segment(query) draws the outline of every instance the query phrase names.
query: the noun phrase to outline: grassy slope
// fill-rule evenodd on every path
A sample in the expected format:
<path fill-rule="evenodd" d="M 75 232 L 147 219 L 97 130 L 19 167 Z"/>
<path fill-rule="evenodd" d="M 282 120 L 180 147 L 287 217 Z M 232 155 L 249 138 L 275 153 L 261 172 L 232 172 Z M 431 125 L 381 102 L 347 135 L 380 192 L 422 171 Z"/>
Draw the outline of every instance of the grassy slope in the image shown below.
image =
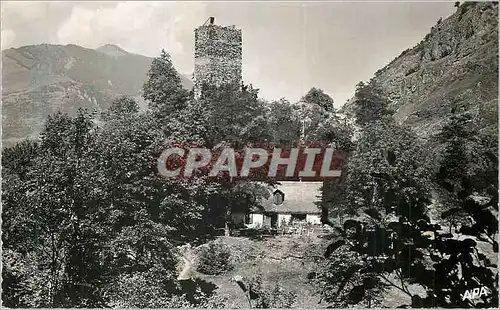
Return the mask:
<path fill-rule="evenodd" d="M 222 241 L 231 248 L 234 269 L 222 275 L 214 276 L 201 274 L 195 270 L 196 262 L 196 249 L 190 253 L 194 260 L 194 266 L 187 275 L 194 278 L 198 277 L 206 281 L 212 282 L 219 287 L 217 293 L 228 298 L 228 308 L 248 308 L 247 299 L 235 282 L 230 280 L 237 275 L 249 279 L 259 273 L 263 274 L 266 284 L 271 286 L 278 283 L 286 289 L 297 294 L 296 308 L 328 308 L 327 304 L 320 302 L 320 296 L 315 293 L 315 287 L 307 281 L 308 274 L 316 270 L 315 257 L 321 256 L 330 241 L 320 237 L 321 232 L 317 232 L 311 237 L 296 238 L 289 236 L 279 236 L 262 240 L 253 240 L 243 237 L 221 237 Z M 391 287 L 384 298 L 384 306 L 391 307 L 396 307 L 402 304 L 410 302 L 408 297 L 396 289 Z M 421 288 L 413 285 L 410 289 L 415 293 L 424 294 Z"/>
<path fill-rule="evenodd" d="M 218 286 L 218 294 L 227 297 L 229 301 L 227 306 L 231 308 L 248 308 L 248 303 L 241 290 L 236 283 L 231 281 L 234 276 L 239 275 L 247 279 L 252 277 L 261 271 L 266 285 L 274 286 L 277 282 L 289 291 L 294 291 L 297 295 L 296 308 L 325 308 L 326 304 L 318 304 L 320 297 L 314 294 L 314 287 L 307 283 L 307 275 L 314 270 L 315 266 L 313 255 L 320 253 L 325 242 L 316 234 L 310 238 L 304 237 L 279 236 L 262 240 L 253 240 L 243 237 L 221 237 L 222 241 L 230 248 L 234 265 L 234 269 L 226 274 L 215 276 L 204 275 L 192 269 L 189 275 L 193 277 L 199 277 Z"/>
<path fill-rule="evenodd" d="M 193 267 L 184 276 L 202 279 L 213 283 L 218 286 L 217 294 L 228 298 L 228 308 L 248 308 L 248 302 L 239 287 L 231 279 L 238 275 L 248 279 L 259 273 L 263 275 L 266 285 L 272 286 L 277 283 L 289 291 L 294 291 L 297 295 L 296 308 L 325 308 L 329 306 L 323 302 L 319 303 L 321 297 L 315 293 L 315 289 L 312 284 L 308 283 L 307 277 L 309 273 L 315 271 L 317 265 L 316 261 L 320 258 L 326 247 L 331 241 L 321 236 L 326 233 L 319 228 L 311 237 L 304 237 L 281 236 L 271 237 L 261 240 L 254 240 L 244 237 L 221 237 L 222 242 L 230 247 L 234 269 L 222 275 L 217 276 L 205 275 L 196 271 L 196 257 L 197 249 L 190 250 L 186 255 L 193 263 Z M 403 304 L 411 304 L 409 297 L 395 288 L 390 288 L 385 295 L 383 303 L 384 307 L 394 308 Z M 492 262 L 497 263 L 498 259 L 490 245 L 484 242 L 477 241 L 479 250 L 487 255 Z M 418 285 L 409 285 L 410 291 L 414 294 L 425 296 L 425 291 Z M 390 275 L 391 279 L 397 282 L 395 278 Z M 457 239 L 462 237 L 456 235 Z"/>

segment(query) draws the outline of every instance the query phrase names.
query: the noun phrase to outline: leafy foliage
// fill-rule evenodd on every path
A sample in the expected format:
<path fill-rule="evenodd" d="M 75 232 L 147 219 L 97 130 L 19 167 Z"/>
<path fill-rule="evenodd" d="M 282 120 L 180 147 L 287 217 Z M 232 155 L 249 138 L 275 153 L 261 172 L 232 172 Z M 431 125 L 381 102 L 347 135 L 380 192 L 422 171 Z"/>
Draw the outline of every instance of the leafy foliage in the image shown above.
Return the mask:
<path fill-rule="evenodd" d="M 292 145 L 300 139 L 301 125 L 299 116 L 293 106 L 285 99 L 281 99 L 280 101 L 274 102 L 269 105 L 268 120 L 272 137 L 272 141 L 278 145 L 285 147 Z"/>
<path fill-rule="evenodd" d="M 183 109 L 189 99 L 192 95 L 182 87 L 181 78 L 173 66 L 170 56 L 163 50 L 158 58 L 154 58 L 148 73 L 148 78 L 143 87 L 143 98 L 148 101 L 149 106 L 155 115 L 161 119 L 165 119 L 174 112 Z"/>
<path fill-rule="evenodd" d="M 389 103 L 387 98 L 381 88 L 372 80 L 368 83 L 360 82 L 357 86 L 355 94 L 355 116 L 357 124 L 362 125 L 375 120 L 381 120 L 386 117 L 392 115 L 388 105 Z"/>
<path fill-rule="evenodd" d="M 39 268 L 45 272 L 44 277 L 24 277 L 25 281 L 40 281 L 36 285 L 44 292 L 43 281 L 49 285 L 44 299 L 32 299 L 42 304 L 30 306 L 48 306 L 72 304 L 80 304 L 90 306 L 100 306 L 103 299 L 97 288 L 101 286 L 100 279 L 106 272 L 98 273 L 102 266 L 98 262 L 96 248 L 86 243 L 98 234 L 96 226 L 86 222 L 94 214 L 92 210 L 85 210 L 84 194 L 85 188 L 81 183 L 85 178 L 85 170 L 81 168 L 87 152 L 86 147 L 92 140 L 92 121 L 90 116 L 81 111 L 74 119 L 60 113 L 50 117 L 42 134 L 39 151 L 33 160 L 37 165 L 31 165 L 27 172 L 18 171 L 26 178 L 21 182 L 15 182 L 11 185 L 4 182 L 6 196 L 2 197 L 4 203 L 3 214 L 5 229 L 8 233 L 3 236 L 4 247 L 20 254 L 34 256 L 34 261 L 42 264 Z M 78 296 L 73 295 L 75 288 L 89 282 L 95 283 L 96 287 L 82 288 Z M 19 202 L 10 199 L 17 196 L 25 196 Z M 14 180 L 20 176 L 15 174 L 8 176 Z M 33 294 L 41 294 L 36 289 Z M 18 233 L 19 227 L 23 234 Z"/>
<path fill-rule="evenodd" d="M 306 103 L 310 103 L 315 104 L 322 108 L 326 111 L 333 111 L 334 109 L 334 105 L 333 107 L 334 102 L 332 98 L 322 90 L 314 87 L 303 97 L 303 99 Z"/>
<path fill-rule="evenodd" d="M 27 141 L 4 151 L 3 203 L 4 283 L 4 303 L 8 306 L 46 307 L 157 306 L 167 307 L 185 304 L 183 299 L 174 299 L 184 293 L 177 289 L 177 257 L 176 245 L 188 242 L 202 242 L 205 237 L 213 237 L 213 229 L 221 226 L 219 220 L 227 223 L 232 208 L 243 211 L 254 204 L 262 193 L 256 184 L 245 182 L 218 184 L 200 178 L 193 182 L 162 179 L 155 171 L 157 157 L 167 141 L 196 142 L 213 146 L 221 142 L 236 145 L 270 140 L 268 112 L 252 87 L 239 88 L 232 85 L 206 89 L 199 101 L 183 88 L 167 53 L 153 60 L 144 89 L 144 97 L 148 102 L 150 111 L 140 112 L 137 104 L 132 98 L 118 97 L 99 119 L 83 111 L 72 117 L 60 113 L 50 116 L 39 141 Z M 203 294 L 187 300 L 198 307 L 222 305 Z M 147 302 L 149 294 L 156 297 Z"/>
<path fill-rule="evenodd" d="M 292 308 L 296 301 L 297 296 L 294 292 L 285 290 L 278 282 L 273 287 L 264 282 L 262 274 L 259 273 L 248 281 L 244 281 L 242 277 L 236 276 L 235 280 L 247 298 L 251 308 Z"/>
<path fill-rule="evenodd" d="M 217 275 L 222 274 L 232 269 L 231 258 L 231 254 L 229 248 L 221 242 L 210 242 L 207 246 L 202 248 L 199 254 L 199 261 L 197 266 L 197 270 L 205 274 L 213 275 Z"/>
<path fill-rule="evenodd" d="M 17 174 L 21 179 L 25 179 L 26 175 L 30 168 L 34 163 L 33 158 L 37 156 L 39 149 L 39 142 L 30 140 L 25 140 L 9 148 L 5 148 L 2 154 L 2 166 L 5 174 Z"/>
<path fill-rule="evenodd" d="M 469 214 L 473 221 L 461 225 L 459 240 L 452 234 L 443 232 L 442 227 L 428 216 L 432 183 L 431 167 L 428 156 L 429 152 L 408 129 L 395 124 L 388 118 L 364 118 L 361 135 L 347 165 L 346 187 L 348 204 L 358 209 L 358 218 L 345 221 L 342 228 L 337 227 L 339 238 L 329 246 L 325 255 L 334 268 L 325 272 L 323 277 L 331 286 L 332 276 L 340 274 L 343 279 L 340 286 L 361 277 L 373 276 L 378 281 L 396 288 L 408 296 L 413 307 L 497 307 L 498 275 L 490 268 L 495 267 L 477 247 L 477 240 L 489 240 L 495 252 L 499 251 L 492 238 L 497 232 L 498 224 L 491 212 L 491 203 L 497 198 L 489 197 L 485 199 L 469 194 L 478 189 L 472 186 L 469 162 L 478 163 L 472 157 L 466 157 L 467 144 L 463 140 L 466 121 L 463 117 L 454 117 L 444 129 L 442 136 L 447 143 L 437 180 L 449 193 L 451 203 L 459 202 L 458 206 L 443 214 L 443 218 L 462 212 Z M 369 289 L 364 285 L 352 288 L 347 295 L 341 296 L 328 290 L 322 294 L 335 303 L 354 304 L 361 301 L 360 296 L 367 296 Z M 467 290 L 483 286 L 491 288 L 493 293 L 478 300 L 463 299 L 461 295 Z M 343 270 L 336 269 L 338 260 L 337 253 L 345 248 L 359 257 Z M 420 284 L 426 291 L 427 297 L 420 297 L 407 288 L 410 283 Z M 481 165 L 487 172 L 492 165 Z M 497 183 L 492 178 L 489 186 Z"/>
<path fill-rule="evenodd" d="M 271 103 L 258 100 L 258 89 L 240 85 L 204 86 L 199 100 L 183 88 L 168 54 L 163 52 L 152 64 L 143 90 L 151 111 L 141 112 L 133 98 L 118 97 L 100 119 L 82 110 L 73 117 L 59 113 L 49 117 L 39 141 L 25 141 L 3 151 L 2 207 L 3 275 L 3 303 L 9 307 L 222 307 L 225 301 L 196 281 L 187 285 L 177 279 L 177 245 L 212 238 L 215 229 L 228 224 L 232 212 L 246 212 L 267 193 L 259 184 L 243 181 L 211 182 L 202 177 L 192 182 L 162 179 L 155 171 L 157 157 L 168 142 L 192 142 L 211 147 L 222 145 L 240 147 L 265 142 L 280 146 L 299 144 L 301 139 L 326 141 L 345 153 L 346 163 L 341 179 L 323 185 L 322 222 L 335 226 L 328 215 L 339 216 L 339 225 L 335 227 L 337 238 L 326 250 L 317 280 L 323 298 L 331 305 L 341 307 L 355 305 L 380 306 L 383 294 L 390 285 L 406 294 L 414 307 L 498 307 L 498 274 L 495 266 L 476 244 L 488 242 L 494 252 L 498 252 L 498 179 L 497 135 L 478 130 L 478 119 L 456 109 L 438 137 L 445 149 L 435 157 L 411 130 L 395 123 L 391 118 L 388 99 L 373 81 L 359 84 L 356 91 L 356 119 L 362 133 L 354 145 L 352 139 L 354 130 L 347 120 L 340 117 L 333 108 L 333 100 L 320 89 L 313 88 L 304 96 L 303 105 L 293 105 L 284 99 Z M 238 282 L 251 305 L 259 308 L 292 307 L 297 296 L 280 285 L 267 286 L 260 275 L 248 283 Z M 201 252 L 199 270 L 208 274 L 219 274 L 231 269 L 230 251 L 222 244 L 212 242 Z M 447 233 L 430 214 L 431 192 L 436 193 L 442 209 L 441 220 L 451 225 Z M 489 287 L 493 293 L 473 301 L 463 300 L 459 293 L 481 286 Z M 416 283 L 426 290 L 427 297 L 417 296 L 407 287 Z M 429 161 L 439 158 L 437 168 Z"/>
<path fill-rule="evenodd" d="M 101 127 L 96 127 L 92 117 L 82 111 L 74 118 L 59 113 L 49 118 L 39 144 L 26 143 L 7 152 L 12 159 L 3 163 L 9 167 L 3 181 L 3 250 L 7 268 L 3 270 L 5 295 L 3 301 L 6 306 L 49 307 L 101 307 L 111 304 L 141 304 L 119 293 L 110 294 L 115 287 L 131 287 L 149 277 L 148 273 L 155 270 L 162 275 L 158 280 L 167 288 L 175 285 L 178 261 L 174 243 L 193 239 L 201 224 L 203 205 L 207 198 L 204 183 L 187 185 L 180 183 L 167 184 L 152 169 L 163 142 L 163 135 L 157 128 L 155 118 L 148 113 L 138 113 L 135 102 L 127 98 L 118 98 L 104 118 Z M 165 290 L 156 283 L 149 284 L 162 292 L 156 304 L 171 305 L 172 296 L 182 294 L 176 291 Z M 11 265 L 14 257 L 19 263 Z M 14 158 L 25 158 L 21 162 Z"/>
<path fill-rule="evenodd" d="M 381 303 L 383 295 L 386 291 L 387 285 L 384 283 L 372 273 L 358 273 L 362 268 L 366 268 L 368 265 L 361 263 L 362 261 L 360 254 L 354 251 L 350 251 L 348 247 L 337 241 L 334 248 L 329 249 L 329 259 L 324 261 L 319 267 L 320 273 L 313 281 L 316 286 L 320 288 L 320 292 L 323 300 L 333 307 L 338 308 L 344 308 L 354 304 L 366 307 L 381 307 Z"/>
<path fill-rule="evenodd" d="M 223 297 L 218 296 L 213 293 L 213 288 L 207 288 L 197 280 L 185 280 L 188 281 L 174 284 L 162 275 L 165 270 L 154 268 L 144 272 L 134 273 L 121 276 L 107 292 L 111 297 L 110 305 L 122 308 L 223 308 L 227 300 Z"/>
<path fill-rule="evenodd" d="M 239 147 L 252 143 L 260 143 L 269 141 L 270 137 L 265 117 L 263 113 L 264 107 L 257 97 L 257 90 L 250 87 L 245 88 L 242 90 L 240 85 L 236 84 L 227 84 L 219 87 L 208 85 L 204 85 L 200 99 L 201 104 L 208 108 L 208 112 L 205 116 L 210 133 L 207 141 L 208 146 L 212 146 L 218 143 L 225 142 L 232 146 Z"/>

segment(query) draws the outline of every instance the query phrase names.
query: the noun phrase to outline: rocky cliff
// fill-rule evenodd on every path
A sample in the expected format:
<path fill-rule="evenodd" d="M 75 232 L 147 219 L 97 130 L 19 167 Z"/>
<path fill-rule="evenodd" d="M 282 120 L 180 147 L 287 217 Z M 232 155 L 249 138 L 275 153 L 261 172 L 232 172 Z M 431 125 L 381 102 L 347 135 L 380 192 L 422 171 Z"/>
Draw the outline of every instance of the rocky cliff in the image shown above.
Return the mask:
<path fill-rule="evenodd" d="M 437 132 L 450 112 L 452 103 L 462 103 L 484 121 L 484 130 L 497 131 L 498 89 L 498 3 L 490 2 L 465 2 L 459 6 L 454 14 L 444 20 L 439 20 L 422 41 L 414 47 L 405 51 L 385 67 L 375 73 L 374 81 L 381 85 L 389 98 L 397 120 L 409 124 L 422 136 L 428 136 Z M 344 106 L 346 112 L 352 111 L 355 98 Z"/>
<path fill-rule="evenodd" d="M 114 45 L 105 45 L 96 49 L 89 49 L 74 45 L 54 45 L 42 44 L 9 49 L 2 51 L 2 132 L 3 146 L 9 146 L 27 137 L 36 137 L 42 128 L 48 115 L 60 111 L 72 114 L 82 107 L 99 112 L 110 104 L 113 98 L 119 95 L 129 95 L 135 97 L 141 105 L 145 105 L 141 98 L 142 85 L 145 81 L 152 59 L 141 55 L 131 54 Z M 192 88 L 192 83 L 187 77 L 182 77 L 183 85 L 188 89 Z"/>

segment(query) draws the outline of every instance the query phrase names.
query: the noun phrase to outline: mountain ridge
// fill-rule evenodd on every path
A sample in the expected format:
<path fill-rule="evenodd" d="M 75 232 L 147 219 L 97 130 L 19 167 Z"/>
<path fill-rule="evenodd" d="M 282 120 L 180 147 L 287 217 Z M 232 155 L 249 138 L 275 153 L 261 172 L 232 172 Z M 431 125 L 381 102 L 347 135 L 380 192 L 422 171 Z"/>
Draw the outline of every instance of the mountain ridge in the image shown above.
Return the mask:
<path fill-rule="evenodd" d="M 111 56 L 123 56 L 129 54 L 131 54 L 125 50 L 117 45 L 113 44 L 104 44 L 95 49 L 95 50 Z"/>
<path fill-rule="evenodd" d="M 35 138 L 42 129 L 47 116 L 58 111 L 65 113 L 74 114 L 80 108 L 85 108 L 99 112 L 106 108 L 116 96 L 127 95 L 136 99 L 141 106 L 145 107 L 146 103 L 142 98 L 142 86 L 146 79 L 153 58 L 130 53 L 115 45 L 104 45 L 94 49 L 87 48 L 72 44 L 63 45 L 43 44 L 38 44 L 2 50 L 2 138 L 3 146 L 9 146 L 20 141 L 26 137 Z M 183 86 L 188 89 L 192 88 L 192 83 L 189 78 L 180 74 Z"/>
<path fill-rule="evenodd" d="M 496 131 L 498 126 L 498 4 L 493 2 L 465 2 L 457 8 L 456 12 L 444 20 L 440 19 L 422 41 L 415 46 L 404 51 L 387 65 L 375 73 L 372 80 L 381 87 L 389 99 L 391 108 L 395 111 L 395 120 L 410 125 L 421 137 L 428 137 L 437 133 L 451 112 L 451 105 L 456 104 L 462 105 L 485 120 L 485 129 Z M 355 107 L 355 98 L 351 98 L 343 107 L 344 112 L 351 114 Z"/>
<path fill-rule="evenodd" d="M 467 110 L 474 112 L 484 123 L 484 129 L 496 135 L 498 127 L 498 3 L 484 2 L 473 3 L 465 2 L 457 8 L 456 12 L 444 20 L 440 19 L 420 43 L 404 51 L 388 64 L 374 74 L 373 80 L 380 85 L 390 100 L 391 108 L 395 110 L 395 120 L 410 125 L 421 137 L 429 137 L 438 132 L 448 117 L 453 104 L 465 105 Z M 122 95 L 133 96 L 143 108 L 145 104 L 140 93 L 153 58 L 130 53 L 115 44 L 105 44 L 93 50 L 73 44 L 63 45 L 40 44 L 2 50 L 3 139 L 4 145 L 10 145 L 27 137 L 36 137 L 42 128 L 47 116 L 60 110 L 71 114 L 81 107 L 99 111 L 106 108 L 115 96 Z M 351 115 L 355 106 L 355 98 L 351 98 L 343 107 L 342 111 Z M 183 86 L 190 89 L 193 84 L 188 77 L 181 75 Z"/>

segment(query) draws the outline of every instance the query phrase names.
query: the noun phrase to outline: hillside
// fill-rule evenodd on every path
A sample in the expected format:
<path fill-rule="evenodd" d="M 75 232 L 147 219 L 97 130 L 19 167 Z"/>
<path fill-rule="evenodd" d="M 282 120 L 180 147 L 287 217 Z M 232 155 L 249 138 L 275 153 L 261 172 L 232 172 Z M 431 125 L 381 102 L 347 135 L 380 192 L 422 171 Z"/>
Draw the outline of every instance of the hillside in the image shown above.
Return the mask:
<path fill-rule="evenodd" d="M 374 81 L 380 84 L 391 101 L 397 121 L 408 123 L 422 136 L 428 136 L 437 132 L 451 110 L 450 105 L 455 102 L 466 105 L 469 110 L 476 112 L 476 116 L 482 118 L 485 127 L 493 133 L 497 133 L 498 87 L 498 4 L 493 2 L 464 2 L 453 15 L 437 23 L 420 43 L 404 52 L 385 67 L 375 73 Z M 346 112 L 352 111 L 355 99 L 349 101 L 344 107 Z"/>
<path fill-rule="evenodd" d="M 4 147 L 11 145 L 26 137 L 35 137 L 40 131 L 47 116 L 58 111 L 73 113 L 79 108 L 83 107 L 99 111 L 107 107 L 113 98 L 119 95 L 129 95 L 137 98 L 141 105 L 145 105 L 141 98 L 141 90 L 151 63 L 152 58 L 127 52 L 115 45 L 105 45 L 95 49 L 89 49 L 74 45 L 55 45 L 41 44 L 8 49 L 2 51 L 2 107 L 3 113 L 2 126 Z M 192 82 L 186 77 L 182 76 L 183 85 L 188 89 L 192 87 Z"/>
<path fill-rule="evenodd" d="M 186 256 L 190 257 L 194 267 L 184 274 L 186 278 L 198 278 L 216 285 L 218 294 L 228 299 L 227 308 L 248 308 L 248 302 L 245 295 L 233 280 L 235 276 L 241 276 L 247 281 L 259 274 L 263 277 L 266 286 L 272 287 L 277 284 L 281 284 L 286 291 L 297 293 L 297 299 L 294 305 L 297 308 L 326 308 L 327 304 L 320 302 L 321 297 L 317 293 L 314 287 L 308 279 L 309 273 L 315 271 L 317 258 L 323 254 L 325 241 L 321 237 L 321 229 L 317 229 L 316 233 L 311 236 L 278 236 L 265 238 L 261 240 L 254 240 L 244 237 L 222 237 L 218 240 L 228 246 L 231 252 L 231 263 L 235 267 L 231 270 L 220 275 L 205 275 L 196 270 L 198 258 L 196 253 L 200 251 L 200 247 L 192 249 Z"/>

